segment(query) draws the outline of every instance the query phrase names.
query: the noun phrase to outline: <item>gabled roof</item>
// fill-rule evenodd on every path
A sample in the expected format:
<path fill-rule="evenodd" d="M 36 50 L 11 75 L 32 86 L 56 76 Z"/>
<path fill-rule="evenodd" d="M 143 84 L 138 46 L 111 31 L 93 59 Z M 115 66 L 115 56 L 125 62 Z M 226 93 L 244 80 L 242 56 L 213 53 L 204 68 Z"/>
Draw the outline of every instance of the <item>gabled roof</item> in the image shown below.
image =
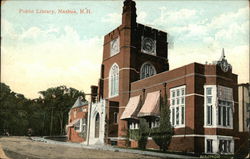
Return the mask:
<path fill-rule="evenodd" d="M 78 97 L 76 101 L 72 107 L 73 108 L 79 107 L 85 105 L 89 103 L 87 101 L 83 102 L 82 101 L 82 97 L 80 97 L 82 96 Z"/>

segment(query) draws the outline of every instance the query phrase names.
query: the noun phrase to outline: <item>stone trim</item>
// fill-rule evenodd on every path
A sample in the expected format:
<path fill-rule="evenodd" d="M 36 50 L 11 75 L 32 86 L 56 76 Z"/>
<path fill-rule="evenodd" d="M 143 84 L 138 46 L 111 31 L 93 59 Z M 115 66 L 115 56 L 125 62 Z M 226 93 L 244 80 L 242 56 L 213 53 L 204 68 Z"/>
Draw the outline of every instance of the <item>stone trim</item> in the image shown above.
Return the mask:
<path fill-rule="evenodd" d="M 222 137 L 227 138 L 239 139 L 241 138 L 232 136 L 218 135 L 209 135 L 195 134 L 187 134 L 185 135 L 174 135 L 171 137 L 201 137 L 214 136 L 221 137 L 224 138 Z"/>

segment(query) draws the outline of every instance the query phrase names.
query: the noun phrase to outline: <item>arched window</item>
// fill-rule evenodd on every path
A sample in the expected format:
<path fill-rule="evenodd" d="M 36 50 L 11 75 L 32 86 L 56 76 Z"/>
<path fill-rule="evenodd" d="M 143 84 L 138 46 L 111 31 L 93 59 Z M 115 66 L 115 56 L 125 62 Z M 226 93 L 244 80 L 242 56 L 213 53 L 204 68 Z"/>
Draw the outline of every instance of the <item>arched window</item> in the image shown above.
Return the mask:
<path fill-rule="evenodd" d="M 140 79 L 142 79 L 155 75 L 156 73 L 155 67 L 150 63 L 149 62 L 145 62 L 141 67 L 140 72 Z"/>
<path fill-rule="evenodd" d="M 95 119 L 95 138 L 98 138 L 99 136 L 99 132 L 100 122 L 100 118 L 99 113 L 97 113 Z"/>
<path fill-rule="evenodd" d="M 119 87 L 119 67 L 116 63 L 114 64 L 113 64 L 110 70 L 109 75 L 109 96 L 112 97 L 118 95 Z"/>

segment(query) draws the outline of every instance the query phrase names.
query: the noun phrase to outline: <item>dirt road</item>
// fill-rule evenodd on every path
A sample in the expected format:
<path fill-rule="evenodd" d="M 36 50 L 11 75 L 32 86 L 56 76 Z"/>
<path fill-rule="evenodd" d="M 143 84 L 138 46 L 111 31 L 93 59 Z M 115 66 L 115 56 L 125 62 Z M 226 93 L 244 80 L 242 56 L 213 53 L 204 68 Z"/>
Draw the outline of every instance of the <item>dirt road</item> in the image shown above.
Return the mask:
<path fill-rule="evenodd" d="M 76 148 L 67 146 L 60 145 L 48 144 L 41 142 L 36 142 L 29 139 L 25 137 L 1 137 L 0 140 L 0 144 L 8 157 L 12 159 L 88 159 L 86 158 L 91 159 L 93 158 L 98 159 L 102 159 L 107 158 L 114 159 L 145 158 L 150 158 L 157 159 L 157 157 L 148 156 L 137 154 L 128 153 L 120 152 L 105 151 L 99 150 L 93 150 L 80 148 Z"/>

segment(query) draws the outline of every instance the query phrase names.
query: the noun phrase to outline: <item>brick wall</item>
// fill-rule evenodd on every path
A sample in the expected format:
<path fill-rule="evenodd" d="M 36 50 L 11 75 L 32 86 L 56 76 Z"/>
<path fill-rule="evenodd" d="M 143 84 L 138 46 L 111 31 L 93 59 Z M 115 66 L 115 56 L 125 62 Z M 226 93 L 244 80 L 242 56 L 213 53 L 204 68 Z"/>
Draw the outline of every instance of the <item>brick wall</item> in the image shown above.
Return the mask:
<path fill-rule="evenodd" d="M 70 129 L 68 130 L 70 135 L 68 141 L 72 142 L 76 142 L 77 143 L 85 141 L 85 139 L 79 136 L 78 131 L 77 133 L 74 129 L 74 127 L 70 127 L 72 128 L 68 128 Z"/>
<path fill-rule="evenodd" d="M 78 119 L 82 119 L 85 118 L 87 122 L 88 106 L 89 105 L 83 105 L 85 106 L 75 107 L 77 108 L 72 108 L 70 111 L 69 118 L 69 122 L 71 122 Z M 73 142 L 81 142 L 85 141 L 85 139 L 79 136 L 79 132 L 76 132 L 74 129 L 74 125 L 73 127 L 69 127 L 68 130 L 67 134 L 68 138 L 68 141 Z"/>

